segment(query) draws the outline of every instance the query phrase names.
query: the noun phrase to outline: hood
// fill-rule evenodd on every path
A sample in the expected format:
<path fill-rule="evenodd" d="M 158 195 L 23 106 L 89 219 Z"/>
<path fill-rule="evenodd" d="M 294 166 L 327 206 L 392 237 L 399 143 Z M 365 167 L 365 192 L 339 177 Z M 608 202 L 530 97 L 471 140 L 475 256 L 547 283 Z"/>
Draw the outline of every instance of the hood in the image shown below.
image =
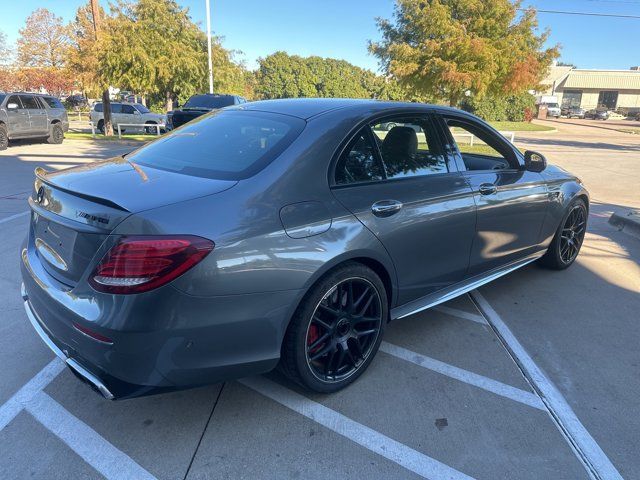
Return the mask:
<path fill-rule="evenodd" d="M 158 169 L 136 164 L 123 157 L 116 157 L 108 160 L 87 164 L 55 172 L 47 172 L 40 168 L 36 169 L 36 174 L 39 180 L 58 189 L 95 202 L 118 207 L 133 213 L 221 192 L 234 186 L 237 181 L 202 178 Z"/>

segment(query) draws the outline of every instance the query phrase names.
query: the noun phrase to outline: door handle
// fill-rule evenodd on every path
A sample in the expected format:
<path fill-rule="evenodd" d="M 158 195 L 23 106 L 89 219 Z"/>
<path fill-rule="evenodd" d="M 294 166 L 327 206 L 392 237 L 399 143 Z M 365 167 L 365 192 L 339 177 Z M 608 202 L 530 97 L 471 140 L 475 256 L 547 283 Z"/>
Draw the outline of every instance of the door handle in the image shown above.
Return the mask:
<path fill-rule="evenodd" d="M 373 214 L 379 217 L 387 217 L 392 215 L 400 211 L 403 206 L 402 202 L 395 200 L 382 200 L 373 204 L 371 208 Z"/>
<path fill-rule="evenodd" d="M 494 184 L 488 183 L 484 183 L 480 185 L 478 190 L 480 194 L 485 195 L 489 195 L 494 194 L 497 192 L 497 188 Z"/>

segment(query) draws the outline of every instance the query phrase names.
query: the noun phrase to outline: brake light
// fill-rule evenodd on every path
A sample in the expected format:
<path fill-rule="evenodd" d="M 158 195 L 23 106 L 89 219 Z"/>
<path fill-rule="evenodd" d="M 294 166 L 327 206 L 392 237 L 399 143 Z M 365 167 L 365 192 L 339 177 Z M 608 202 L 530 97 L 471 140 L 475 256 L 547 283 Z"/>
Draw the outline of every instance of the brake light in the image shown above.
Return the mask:
<path fill-rule="evenodd" d="M 128 294 L 145 292 L 159 287 L 168 283 L 181 275 L 201 261 L 214 247 L 214 243 L 209 240 L 195 236 L 132 236 L 122 238 L 102 259 L 90 277 L 89 282 L 94 289 L 101 292 L 120 294 Z"/>

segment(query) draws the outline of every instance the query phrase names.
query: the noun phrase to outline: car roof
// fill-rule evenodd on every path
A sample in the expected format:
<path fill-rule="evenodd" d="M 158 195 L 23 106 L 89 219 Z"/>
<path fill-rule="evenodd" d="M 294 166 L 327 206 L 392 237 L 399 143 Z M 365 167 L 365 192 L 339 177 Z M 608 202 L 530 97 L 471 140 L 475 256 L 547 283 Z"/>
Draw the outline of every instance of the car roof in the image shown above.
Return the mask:
<path fill-rule="evenodd" d="M 368 99 L 336 98 L 295 98 L 291 99 L 266 100 L 247 103 L 230 108 L 252 111 L 264 111 L 289 115 L 301 118 L 307 120 L 311 118 L 333 110 L 349 110 L 356 111 L 365 110 L 373 113 L 390 109 L 409 108 L 422 108 L 427 107 L 453 111 L 459 111 L 448 107 L 419 103 L 384 101 Z"/>

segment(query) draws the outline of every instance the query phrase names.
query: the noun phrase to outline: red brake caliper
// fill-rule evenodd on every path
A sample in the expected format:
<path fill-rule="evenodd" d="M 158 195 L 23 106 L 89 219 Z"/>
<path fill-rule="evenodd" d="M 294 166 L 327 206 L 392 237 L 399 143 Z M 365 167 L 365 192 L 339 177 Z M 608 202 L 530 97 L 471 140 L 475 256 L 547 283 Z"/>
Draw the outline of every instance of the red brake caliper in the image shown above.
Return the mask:
<path fill-rule="evenodd" d="M 312 324 L 309 328 L 307 338 L 307 345 L 310 345 L 314 343 L 319 337 L 319 333 L 318 328 L 316 325 Z M 319 346 L 319 345 L 313 350 L 317 350 Z"/>

